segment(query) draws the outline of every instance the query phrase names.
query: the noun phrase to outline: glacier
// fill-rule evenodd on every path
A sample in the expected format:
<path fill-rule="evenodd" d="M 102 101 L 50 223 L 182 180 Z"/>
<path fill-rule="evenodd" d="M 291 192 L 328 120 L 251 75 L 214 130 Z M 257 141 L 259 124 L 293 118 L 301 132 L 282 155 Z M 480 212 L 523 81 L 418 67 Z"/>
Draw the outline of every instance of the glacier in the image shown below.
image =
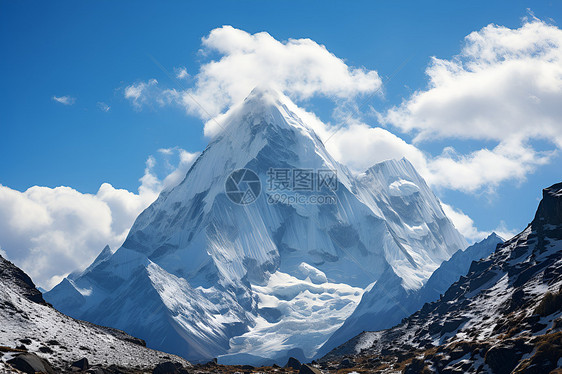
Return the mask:
<path fill-rule="evenodd" d="M 114 252 L 106 248 L 86 270 L 73 273 L 45 295 L 45 299 L 65 314 L 101 325 L 117 328 L 145 340 L 149 347 L 176 354 L 196 363 L 218 357 L 221 363 L 257 363 L 283 362 L 289 355 L 305 360 L 315 356 L 320 348 L 354 311 L 366 290 L 388 283 L 388 292 L 383 292 L 377 303 L 393 303 L 395 289 L 410 292 L 420 289 L 439 265 L 460 249 L 468 247 L 466 241 L 443 212 L 439 200 L 407 159 L 383 161 L 362 173 L 354 173 L 333 158 L 312 128 L 299 117 L 299 108 L 285 95 L 269 88 L 258 87 L 241 103 L 228 110 L 221 122 L 222 131 L 210 142 L 177 186 L 162 191 L 157 200 L 138 216 L 122 246 Z M 325 196 L 333 198 L 334 204 L 313 204 L 294 200 L 272 204 L 267 189 L 268 173 L 272 168 L 313 170 L 315 176 L 322 170 L 332 170 L 337 176 L 337 188 L 319 191 Z M 225 193 L 225 182 L 232 171 L 248 168 L 260 178 L 262 191 L 251 204 L 234 204 Z M 305 197 L 314 193 L 302 191 Z"/>
<path fill-rule="evenodd" d="M 398 324 L 402 319 L 407 317 L 421 308 L 427 303 L 437 301 L 446 290 L 462 276 L 466 275 L 472 263 L 485 258 L 494 253 L 497 247 L 505 241 L 494 232 L 486 238 L 470 246 L 464 250 L 460 249 L 449 259 L 443 262 L 433 273 L 422 287 L 416 290 L 410 290 L 400 287 L 396 273 L 390 269 L 383 279 L 371 288 L 365 291 L 360 302 L 354 311 L 338 329 L 317 352 L 317 358 L 322 357 L 333 349 L 343 344 L 365 331 L 374 331 L 388 329 Z M 387 302 L 380 302 L 385 298 Z"/>

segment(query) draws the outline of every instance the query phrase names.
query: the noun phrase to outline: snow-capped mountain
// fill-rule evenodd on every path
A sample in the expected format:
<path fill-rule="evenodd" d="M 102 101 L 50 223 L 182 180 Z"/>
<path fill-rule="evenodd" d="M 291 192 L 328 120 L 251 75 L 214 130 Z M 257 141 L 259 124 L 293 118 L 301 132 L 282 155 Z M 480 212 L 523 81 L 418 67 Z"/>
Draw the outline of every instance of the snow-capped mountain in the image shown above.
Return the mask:
<path fill-rule="evenodd" d="M 283 360 L 288 353 L 302 359 L 314 356 L 319 348 L 355 309 L 365 289 L 392 271 L 394 286 L 407 290 L 418 290 L 441 263 L 458 250 L 466 248 L 466 242 L 443 212 L 437 198 L 407 160 L 389 160 L 376 165 L 358 176 L 334 160 L 316 134 L 297 114 L 299 110 L 286 96 L 269 89 L 257 88 L 241 103 L 228 111 L 220 124 L 223 130 L 198 158 L 180 184 L 161 193 L 157 200 L 138 217 L 122 247 L 114 253 L 106 249 L 87 270 L 70 276 L 45 295 L 46 299 L 66 314 L 97 323 L 118 328 L 147 341 L 148 346 L 177 354 L 192 360 L 204 360 L 221 355 L 219 361 L 248 363 L 249 358 Z M 307 178 L 297 180 L 295 175 L 304 171 Z M 312 190 L 300 188 L 312 180 Z M 292 173 L 291 185 L 285 184 L 287 175 Z"/>
<path fill-rule="evenodd" d="M 344 357 L 353 362 L 352 366 L 361 367 L 375 373 L 395 372 L 399 369 L 406 373 L 438 372 L 443 373 L 558 373 L 562 364 L 562 182 L 543 190 L 543 197 L 533 220 L 524 231 L 507 241 L 488 257 L 471 264 L 469 271 L 450 287 L 438 301 L 426 304 L 418 311 L 395 327 L 382 331 L 362 333 L 335 349 L 323 358 L 325 368 L 332 366 Z"/>
<path fill-rule="evenodd" d="M 457 251 L 450 259 L 445 261 L 433 273 L 424 286 L 417 290 L 407 290 L 400 286 L 399 279 L 394 270 L 389 268 L 384 276 L 369 290 L 363 294 L 361 301 L 353 312 L 344 323 L 328 340 L 317 353 L 318 358 L 364 331 L 382 330 L 393 326 L 422 307 L 425 303 L 436 301 L 454 282 L 467 273 L 472 262 L 482 259 L 493 253 L 498 245 L 505 241 L 493 232 L 482 241 L 474 244 L 464 250 Z"/>
<path fill-rule="evenodd" d="M 41 294 L 35 287 L 31 279 L 20 269 L 0 256 L 0 344 L 3 348 L 0 354 L 0 373 L 14 372 L 9 363 L 21 355 L 51 370 L 51 366 L 57 372 L 69 370 L 72 363 L 86 358 L 90 364 L 105 368 L 116 364 L 120 369 L 151 370 L 161 362 L 172 361 L 189 368 L 189 363 L 178 357 L 149 349 L 144 347 L 144 342 L 121 331 L 73 319 L 61 313 L 45 302 Z M 19 357 L 20 365 L 24 359 Z"/>

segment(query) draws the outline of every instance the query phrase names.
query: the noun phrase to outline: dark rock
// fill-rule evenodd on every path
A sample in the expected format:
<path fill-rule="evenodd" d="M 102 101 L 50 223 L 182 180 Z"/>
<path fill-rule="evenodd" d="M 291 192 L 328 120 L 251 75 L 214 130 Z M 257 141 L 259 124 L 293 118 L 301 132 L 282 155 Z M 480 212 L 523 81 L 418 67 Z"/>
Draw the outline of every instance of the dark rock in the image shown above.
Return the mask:
<path fill-rule="evenodd" d="M 465 320 L 463 319 L 455 319 L 444 322 L 442 329 L 441 327 L 441 335 L 455 331 Z"/>
<path fill-rule="evenodd" d="M 83 371 L 88 369 L 89 367 L 89 363 L 86 357 L 72 363 L 71 366 L 72 368 L 76 368 Z"/>
<path fill-rule="evenodd" d="M 494 374 L 509 374 L 515 367 L 519 361 L 520 356 L 521 357 L 522 353 L 516 349 L 516 347 L 512 344 L 506 343 L 508 344 L 501 344 L 494 346 L 486 353 L 485 358 L 485 362 L 489 365 L 492 370 Z"/>
<path fill-rule="evenodd" d="M 533 223 L 535 225 L 539 225 L 544 222 L 554 225 L 562 224 L 562 183 L 557 183 L 543 190 L 543 198 L 538 207 Z"/>
<path fill-rule="evenodd" d="M 314 367 L 307 364 L 303 364 L 300 369 L 299 374 L 322 374 L 320 370 Z"/>
<path fill-rule="evenodd" d="M 285 368 L 291 368 L 295 370 L 300 370 L 301 366 L 302 366 L 299 360 L 293 357 L 290 357 L 288 360 L 287 365 L 286 363 Z"/>
<path fill-rule="evenodd" d="M 100 367 L 92 367 L 86 371 L 86 373 L 93 374 L 105 374 L 106 372 Z"/>
<path fill-rule="evenodd" d="M 106 373 L 109 374 L 127 374 L 131 373 L 131 372 L 121 367 L 114 364 L 112 364 L 104 370 L 104 374 Z"/>
<path fill-rule="evenodd" d="M 187 374 L 187 372 L 181 364 L 176 362 L 167 361 L 159 364 L 155 367 L 152 373 L 155 374 Z"/>
<path fill-rule="evenodd" d="M 55 372 L 47 361 L 32 353 L 25 353 L 21 354 L 10 360 L 8 362 L 12 367 L 25 373 L 33 374 L 36 373 L 40 373 L 55 374 Z"/>
<path fill-rule="evenodd" d="M 462 357 L 468 353 L 469 351 L 469 346 L 467 345 L 462 345 L 455 347 L 451 352 L 450 350 L 449 355 L 452 360 L 456 360 Z"/>
<path fill-rule="evenodd" d="M 133 337 L 125 337 L 124 340 L 141 346 L 146 347 L 146 342 L 142 339 L 137 338 Z"/>
<path fill-rule="evenodd" d="M 207 363 L 204 364 L 205 367 L 212 367 L 217 366 L 218 361 L 217 358 L 213 358 L 212 360 L 207 362 Z"/>
<path fill-rule="evenodd" d="M 340 370 L 341 369 L 351 368 L 355 366 L 355 363 L 351 360 L 348 358 L 344 358 L 341 362 L 339 366 Z"/>
<path fill-rule="evenodd" d="M 33 342 L 29 339 L 25 338 L 26 339 L 21 339 L 19 340 L 22 344 L 27 345 L 29 345 Z"/>
<path fill-rule="evenodd" d="M 44 346 L 40 346 L 42 347 L 39 347 L 39 351 L 43 353 L 53 353 L 52 349 L 48 347 Z"/>
<path fill-rule="evenodd" d="M 9 261 L 0 256 L 0 279 L 6 280 L 6 284 L 12 284 L 19 288 L 19 293 L 24 297 L 31 301 L 39 304 L 48 305 L 43 298 L 42 293 L 38 290 L 36 288 L 33 282 L 29 276 Z"/>
<path fill-rule="evenodd" d="M 423 360 L 421 359 L 414 358 L 411 363 L 406 366 L 404 370 L 404 374 L 417 374 L 422 373 L 423 370 L 425 365 Z"/>

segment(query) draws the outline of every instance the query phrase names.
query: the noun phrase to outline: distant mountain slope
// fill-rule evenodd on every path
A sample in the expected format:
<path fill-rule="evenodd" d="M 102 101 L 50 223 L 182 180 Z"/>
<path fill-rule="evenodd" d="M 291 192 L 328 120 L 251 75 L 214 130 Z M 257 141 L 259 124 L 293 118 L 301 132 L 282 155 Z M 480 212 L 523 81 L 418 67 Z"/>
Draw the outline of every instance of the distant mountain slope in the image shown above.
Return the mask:
<path fill-rule="evenodd" d="M 415 297 L 418 304 L 416 310 L 420 308 L 424 303 L 438 300 L 443 293 L 455 282 L 463 275 L 467 274 L 473 261 L 477 261 L 486 258 L 494 252 L 499 245 L 503 244 L 505 240 L 500 237 L 496 234 L 492 233 L 488 237 L 481 241 L 472 245 L 465 250 L 459 250 L 448 260 L 443 262 L 440 266 L 431 276 L 423 287 L 415 293 Z"/>
<path fill-rule="evenodd" d="M 448 260 L 444 261 L 435 271 L 422 288 L 412 291 L 408 291 L 399 286 L 398 278 L 393 270 L 389 268 L 384 276 L 368 291 L 364 293 L 360 303 L 352 314 L 344 323 L 330 338 L 319 351 L 318 356 L 322 356 L 334 348 L 345 342 L 363 331 L 384 329 L 393 326 L 409 315 L 421 308 L 425 303 L 435 301 L 456 281 L 463 275 L 467 273 L 473 261 L 477 261 L 486 257 L 493 253 L 498 245 L 504 240 L 492 232 L 486 239 L 472 245 L 465 250 L 459 250 Z M 388 300 L 382 304 L 380 300 Z"/>
<path fill-rule="evenodd" d="M 29 277 L 20 269 L 0 256 L 0 346 L 25 349 L 47 360 L 57 372 L 69 369 L 70 364 L 86 357 L 90 364 L 98 364 L 104 367 L 115 365 L 127 369 L 146 369 L 150 371 L 160 362 L 171 361 L 177 362 L 186 367 L 191 366 L 188 362 L 178 357 L 146 348 L 143 341 L 117 330 L 99 326 L 87 322 L 76 320 L 64 315 L 45 302 Z M 6 362 L 21 353 L 13 351 L 6 353 L 0 353 L 0 373 L 9 368 Z"/>
<path fill-rule="evenodd" d="M 394 372 L 403 370 L 407 373 L 437 372 L 442 373 L 511 373 L 548 373 L 562 365 L 562 182 L 543 190 L 543 197 L 532 223 L 522 232 L 502 245 L 489 257 L 472 264 L 467 275 L 462 277 L 448 289 L 439 301 L 430 303 L 395 327 L 377 332 L 364 332 L 335 349 L 323 358 L 325 368 L 332 366 L 344 357 L 352 357 L 358 367 L 368 368 L 371 372 Z"/>
<path fill-rule="evenodd" d="M 407 160 L 386 160 L 357 176 L 333 159 L 312 127 L 297 114 L 301 111 L 283 94 L 267 88 L 256 88 L 244 101 L 230 109 L 222 119 L 223 129 L 198 158 L 179 185 L 162 192 L 156 201 L 137 218 L 123 246 L 113 253 L 107 250 L 83 273 L 74 273 L 45 295 L 46 299 L 63 312 L 74 317 L 118 328 L 146 340 L 148 346 L 177 354 L 192 360 L 205 361 L 219 356 L 219 362 L 246 363 L 250 355 L 261 363 L 264 358 L 282 363 L 290 352 L 302 359 L 313 357 L 318 349 L 354 310 L 365 288 L 392 269 L 396 288 L 408 290 L 419 289 L 439 265 L 459 249 L 466 247 L 466 242 L 443 212 L 439 200 Z M 246 172 L 240 169 L 250 169 L 260 182 L 243 179 Z M 320 182 L 327 172 L 335 175 L 332 185 Z M 254 200 L 251 204 L 236 204 L 233 197 Z M 261 190 L 247 189 L 251 183 L 261 185 Z M 334 203 L 318 203 L 317 196 Z M 276 194 L 293 198 L 275 200 Z"/>

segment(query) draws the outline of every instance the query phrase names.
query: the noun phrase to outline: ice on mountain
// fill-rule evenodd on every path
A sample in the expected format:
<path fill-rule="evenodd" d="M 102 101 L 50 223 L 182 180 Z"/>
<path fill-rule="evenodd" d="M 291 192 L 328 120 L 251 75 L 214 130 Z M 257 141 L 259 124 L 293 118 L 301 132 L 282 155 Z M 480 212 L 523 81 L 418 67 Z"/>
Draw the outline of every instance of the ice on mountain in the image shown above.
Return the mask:
<path fill-rule="evenodd" d="M 149 346 L 179 354 L 191 360 L 204 360 L 223 355 L 242 357 L 253 355 L 280 360 L 292 349 L 299 349 L 310 358 L 355 309 L 365 288 L 389 274 L 397 295 L 420 289 L 436 268 L 458 250 L 466 248 L 466 242 L 445 215 L 438 199 L 407 160 L 387 160 L 356 176 L 331 156 L 314 130 L 297 115 L 298 109 L 285 95 L 266 88 L 257 88 L 242 103 L 233 107 L 219 119 L 223 129 L 217 134 L 191 167 L 180 184 L 161 193 L 157 200 L 138 217 L 122 247 L 108 256 L 107 250 L 85 271 L 62 282 L 44 297 L 71 316 L 122 329 L 146 340 Z M 337 176 L 337 189 L 321 191 L 336 199 L 336 204 L 307 204 L 296 201 L 277 204 L 268 203 L 267 174 L 271 168 L 330 170 Z M 250 205 L 234 204 L 225 193 L 225 181 L 233 170 L 251 169 L 261 180 L 262 191 Z M 389 302 L 386 296 L 377 301 L 382 305 Z M 77 290 L 92 290 L 88 296 Z"/>

